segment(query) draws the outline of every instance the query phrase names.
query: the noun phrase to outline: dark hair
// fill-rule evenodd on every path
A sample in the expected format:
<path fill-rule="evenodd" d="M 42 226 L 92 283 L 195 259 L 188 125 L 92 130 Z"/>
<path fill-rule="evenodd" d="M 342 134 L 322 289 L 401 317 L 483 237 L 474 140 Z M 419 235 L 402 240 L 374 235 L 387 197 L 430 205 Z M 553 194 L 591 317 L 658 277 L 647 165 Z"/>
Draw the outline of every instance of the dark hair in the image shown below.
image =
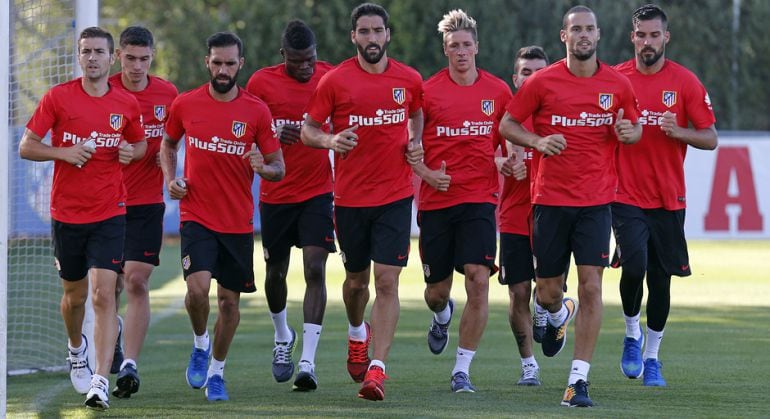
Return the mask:
<path fill-rule="evenodd" d="M 136 46 L 154 48 L 154 39 L 152 33 L 146 28 L 139 26 L 129 26 L 121 32 L 119 42 L 120 46 L 124 48 L 129 45 Z"/>
<path fill-rule="evenodd" d="M 547 65 L 549 61 L 547 55 L 541 46 L 534 45 L 521 47 L 517 52 L 514 59 L 514 72 L 518 71 L 518 61 L 521 59 L 543 59 Z"/>
<path fill-rule="evenodd" d="M 352 30 L 355 31 L 356 29 L 358 19 L 363 16 L 379 16 L 381 17 L 386 28 L 388 27 L 389 16 L 386 10 L 381 6 L 377 4 L 369 3 L 363 3 L 354 8 L 351 14 L 351 18 Z"/>
<path fill-rule="evenodd" d="M 217 47 L 226 47 L 230 46 L 237 45 L 238 49 L 238 56 L 241 57 L 243 56 L 243 45 L 241 39 L 235 34 L 231 32 L 217 32 L 209 37 L 207 40 L 207 52 L 210 53 L 212 48 Z"/>
<path fill-rule="evenodd" d="M 584 5 L 578 5 L 571 8 L 564 14 L 563 19 L 562 29 L 567 29 L 567 19 L 569 15 L 576 13 L 590 13 L 595 15 L 592 9 Z"/>
<path fill-rule="evenodd" d="M 93 38 L 103 38 L 107 40 L 110 54 L 114 54 L 114 41 L 112 35 L 107 31 L 99 27 L 93 27 L 85 28 L 80 34 L 78 40 Z"/>
<path fill-rule="evenodd" d="M 282 34 L 282 46 L 284 49 L 303 50 L 316 45 L 315 35 L 311 28 L 305 24 L 302 20 L 292 20 L 287 25 Z"/>
<path fill-rule="evenodd" d="M 641 21 L 646 21 L 656 19 L 660 19 L 665 29 L 667 26 L 667 16 L 665 12 L 658 6 L 653 4 L 648 4 L 643 6 L 642 6 L 635 10 L 632 16 L 632 25 L 635 26 Z"/>

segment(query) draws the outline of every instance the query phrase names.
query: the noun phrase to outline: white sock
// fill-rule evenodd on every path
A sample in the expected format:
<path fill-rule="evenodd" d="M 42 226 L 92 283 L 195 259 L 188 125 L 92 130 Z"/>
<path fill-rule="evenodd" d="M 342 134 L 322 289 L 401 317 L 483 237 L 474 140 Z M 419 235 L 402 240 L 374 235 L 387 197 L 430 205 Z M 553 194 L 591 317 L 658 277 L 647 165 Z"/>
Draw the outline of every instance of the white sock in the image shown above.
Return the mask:
<path fill-rule="evenodd" d="M 210 365 L 208 371 L 207 377 L 211 377 L 214 375 L 218 375 L 224 379 L 224 375 L 225 360 L 220 361 L 215 359 L 212 355 Z"/>
<path fill-rule="evenodd" d="M 85 339 L 81 339 L 81 344 L 78 348 L 74 348 L 68 340 L 68 347 L 69 351 L 73 354 L 81 354 L 86 348 L 86 343 Z"/>
<path fill-rule="evenodd" d="M 286 307 L 280 313 L 274 313 L 270 312 L 270 316 L 273 323 L 275 332 L 274 337 L 275 342 L 285 342 L 287 343 L 291 341 L 292 335 L 287 323 L 287 316 Z"/>
<path fill-rule="evenodd" d="M 521 363 L 522 367 L 523 367 L 527 365 L 533 365 L 534 367 L 539 368 L 539 366 L 534 356 L 532 356 L 525 358 L 521 358 Z"/>
<path fill-rule="evenodd" d="M 643 359 L 658 359 L 658 356 L 660 344 L 663 337 L 664 331 L 654 331 L 647 327 L 647 338 L 643 355 Z"/>
<path fill-rule="evenodd" d="M 376 366 L 380 367 L 383 371 L 384 373 L 385 369 L 385 363 L 380 360 L 372 359 L 374 360 L 371 360 L 368 368 L 370 369 L 371 368 L 374 366 Z"/>
<path fill-rule="evenodd" d="M 137 365 L 135 360 L 127 358 L 126 357 L 120 367 L 121 370 L 127 366 L 127 365 L 131 364 L 135 370 L 137 367 Z"/>
<path fill-rule="evenodd" d="M 637 315 L 631 317 L 624 315 L 625 322 L 626 328 L 625 336 L 638 340 L 641 336 L 640 321 L 640 313 L 637 313 Z"/>
<path fill-rule="evenodd" d="M 452 314 L 448 303 L 447 303 L 444 309 L 438 312 L 434 312 L 434 317 L 436 321 L 440 324 L 444 325 L 448 323 L 451 319 L 451 314 Z"/>
<path fill-rule="evenodd" d="M 198 336 L 194 334 L 194 347 L 198 349 L 207 350 L 209 349 L 209 335 L 207 331 L 207 329 L 202 336 Z"/>
<path fill-rule="evenodd" d="M 303 323 L 303 332 L 302 355 L 300 359 L 308 362 L 312 365 L 314 365 L 314 361 L 317 348 L 320 337 L 322 326 L 320 325 L 309 323 Z"/>
<path fill-rule="evenodd" d="M 352 340 L 363 342 L 367 340 L 367 336 L 365 323 L 363 322 L 358 326 L 354 326 L 351 324 L 349 324 L 348 333 L 349 339 Z"/>
<path fill-rule="evenodd" d="M 568 380 L 568 385 L 574 384 L 579 380 L 583 380 L 588 383 L 588 375 L 590 367 L 590 364 L 587 362 L 579 360 L 573 360 L 571 369 L 570 374 Z"/>
<path fill-rule="evenodd" d="M 555 313 L 548 312 L 548 321 L 552 326 L 556 327 L 560 327 L 568 317 L 569 313 L 563 302 L 560 309 Z"/>
<path fill-rule="evenodd" d="M 534 307 L 535 313 L 539 315 L 543 315 L 547 314 L 547 310 L 540 305 L 537 301 L 537 299 L 534 299 Z"/>
<path fill-rule="evenodd" d="M 456 353 L 456 362 L 452 373 L 453 377 L 457 372 L 464 372 L 465 374 L 469 374 L 469 368 L 475 354 L 475 352 L 467 349 L 462 348 L 458 346 Z"/>

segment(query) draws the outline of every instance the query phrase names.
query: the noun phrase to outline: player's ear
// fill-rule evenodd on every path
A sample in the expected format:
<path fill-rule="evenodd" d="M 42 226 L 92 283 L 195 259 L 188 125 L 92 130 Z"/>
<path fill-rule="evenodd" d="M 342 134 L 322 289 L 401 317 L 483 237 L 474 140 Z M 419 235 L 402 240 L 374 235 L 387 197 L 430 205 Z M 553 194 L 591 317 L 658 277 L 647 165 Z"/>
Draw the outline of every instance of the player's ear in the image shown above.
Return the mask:
<path fill-rule="evenodd" d="M 240 57 L 239 62 L 239 70 L 242 69 L 243 66 L 245 62 L 245 58 L 244 57 Z"/>

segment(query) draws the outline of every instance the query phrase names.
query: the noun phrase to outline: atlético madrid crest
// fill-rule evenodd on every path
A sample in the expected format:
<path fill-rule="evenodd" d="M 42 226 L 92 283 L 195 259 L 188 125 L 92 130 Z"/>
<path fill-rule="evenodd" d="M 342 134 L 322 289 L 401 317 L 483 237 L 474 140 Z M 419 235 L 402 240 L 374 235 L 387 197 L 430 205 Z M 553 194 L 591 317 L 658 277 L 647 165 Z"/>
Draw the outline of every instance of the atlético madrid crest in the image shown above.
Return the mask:
<path fill-rule="evenodd" d="M 166 106 L 164 105 L 154 105 L 154 114 L 155 118 L 159 121 L 164 121 L 166 117 Z"/>
<path fill-rule="evenodd" d="M 495 109 L 494 100 L 481 100 L 481 109 L 484 114 L 488 116 L 490 116 L 494 113 Z"/>
<path fill-rule="evenodd" d="M 606 111 L 610 109 L 613 105 L 613 96 L 615 95 L 608 93 L 600 93 L 599 96 L 599 105 L 602 109 Z"/>
<path fill-rule="evenodd" d="M 399 105 L 402 105 L 405 101 L 406 97 L 405 90 L 404 88 L 393 88 L 393 98 L 395 102 Z"/>
<path fill-rule="evenodd" d="M 669 108 L 670 108 L 676 104 L 677 100 L 677 92 L 675 91 L 663 91 L 662 94 L 662 101 L 665 106 Z"/>
<path fill-rule="evenodd" d="M 110 114 L 110 125 L 113 130 L 118 131 L 123 127 L 123 115 L 121 114 Z"/>
<path fill-rule="evenodd" d="M 246 123 L 245 123 L 238 121 L 233 121 L 232 126 L 232 134 L 237 138 L 241 138 L 246 132 Z"/>

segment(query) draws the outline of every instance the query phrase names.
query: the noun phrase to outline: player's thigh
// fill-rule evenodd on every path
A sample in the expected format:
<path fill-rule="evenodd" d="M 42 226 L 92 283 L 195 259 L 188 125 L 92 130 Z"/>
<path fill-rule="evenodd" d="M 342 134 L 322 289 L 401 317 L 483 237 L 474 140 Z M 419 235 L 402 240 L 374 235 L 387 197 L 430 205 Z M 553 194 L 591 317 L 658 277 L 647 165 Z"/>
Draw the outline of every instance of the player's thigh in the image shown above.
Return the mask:
<path fill-rule="evenodd" d="M 412 196 L 380 207 L 376 208 L 372 223 L 371 242 L 371 255 L 374 262 L 385 265 L 403 267 L 407 265 L 410 248 L 412 205 Z"/>
<path fill-rule="evenodd" d="M 215 276 L 218 282 L 222 287 L 235 292 L 248 293 L 252 293 L 256 291 L 253 263 L 254 238 L 252 233 L 236 234 L 225 234 L 219 233 L 217 236 L 219 247 Z"/>
<path fill-rule="evenodd" d="M 530 237 L 526 235 L 504 233 L 500 233 L 500 274 L 498 278 L 500 284 L 507 285 L 513 285 L 534 279 L 534 268 Z"/>
<path fill-rule="evenodd" d="M 180 232 L 181 261 L 184 279 L 197 272 L 206 271 L 213 275 L 216 273 L 217 260 L 219 249 L 216 233 L 200 224 L 193 221 L 185 221 L 181 223 Z"/>
<path fill-rule="evenodd" d="M 124 250 L 124 261 L 136 261 L 158 266 L 160 261 L 159 255 L 162 244 L 163 232 L 163 220 L 165 209 L 165 203 L 131 206 L 127 207 L 125 243 Z"/>
<path fill-rule="evenodd" d="M 333 206 L 333 198 L 331 194 L 324 194 L 310 199 L 303 204 L 301 213 L 298 220 L 298 225 L 299 247 L 314 246 L 323 248 L 330 252 L 336 252 L 334 237 Z"/>
<path fill-rule="evenodd" d="M 536 276 L 542 278 L 547 278 L 559 276 L 565 273 L 565 269 L 568 265 L 571 250 L 570 239 L 571 230 L 576 216 L 576 208 L 570 207 L 535 205 L 533 211 L 534 216 L 533 223 L 532 250 Z"/>
<path fill-rule="evenodd" d="M 86 245 L 88 241 L 89 233 L 88 225 L 64 223 L 56 220 L 51 220 L 51 231 L 56 269 L 58 270 L 60 278 L 66 281 L 77 281 L 86 277 L 89 268 L 86 257 Z"/>
<path fill-rule="evenodd" d="M 86 248 L 87 262 L 90 267 L 110 270 L 118 273 L 122 272 L 122 267 L 124 250 L 126 226 L 126 220 L 125 215 L 120 215 L 93 224 Z"/>
<path fill-rule="evenodd" d="M 496 272 L 495 257 L 496 253 L 497 237 L 495 213 L 495 205 L 490 203 L 467 203 L 460 206 L 460 210 L 455 221 L 457 234 L 455 242 L 454 259 L 455 270 L 461 273 L 465 273 L 464 265 L 469 264 L 480 265 L 488 267 L 492 273 Z"/>
<path fill-rule="evenodd" d="M 452 221 L 452 212 L 450 208 L 418 212 L 418 224 L 420 228 L 419 241 L 419 251 L 423 269 L 425 283 L 436 283 L 444 280 L 452 273 L 454 262 L 455 227 Z"/>
<path fill-rule="evenodd" d="M 346 207 L 336 206 L 334 211 L 335 223 L 335 227 L 340 248 L 340 256 L 347 272 L 360 272 L 370 267 L 371 261 L 371 217 L 372 209 L 368 208 Z"/>
<path fill-rule="evenodd" d="M 266 262 L 277 261 L 282 261 L 289 257 L 291 247 L 299 244 L 299 230 L 298 225 L 303 206 L 295 203 L 289 204 L 276 204 L 260 202 L 259 206 L 261 225 L 261 238 L 264 258 Z"/>
<path fill-rule="evenodd" d="M 629 270 L 644 275 L 647 266 L 648 250 L 648 245 L 650 237 L 650 232 L 645 211 L 638 207 L 625 204 L 613 203 L 611 208 L 612 218 L 612 226 L 615 237 L 616 246 L 611 265 L 615 267 L 623 266 L 624 270 Z"/>
<path fill-rule="evenodd" d="M 609 246 L 611 231 L 611 221 L 612 223 L 610 204 L 602 205 L 579 208 L 574 224 L 574 229 L 570 241 L 576 265 L 600 266 L 605 267 L 609 265 Z"/>
<path fill-rule="evenodd" d="M 661 209 L 647 210 L 647 213 L 650 227 L 651 245 L 655 247 L 656 260 L 665 272 L 670 275 L 681 276 L 687 276 L 691 275 L 687 243 L 684 230 L 685 214 L 685 210 L 683 209 L 672 211 Z"/>

